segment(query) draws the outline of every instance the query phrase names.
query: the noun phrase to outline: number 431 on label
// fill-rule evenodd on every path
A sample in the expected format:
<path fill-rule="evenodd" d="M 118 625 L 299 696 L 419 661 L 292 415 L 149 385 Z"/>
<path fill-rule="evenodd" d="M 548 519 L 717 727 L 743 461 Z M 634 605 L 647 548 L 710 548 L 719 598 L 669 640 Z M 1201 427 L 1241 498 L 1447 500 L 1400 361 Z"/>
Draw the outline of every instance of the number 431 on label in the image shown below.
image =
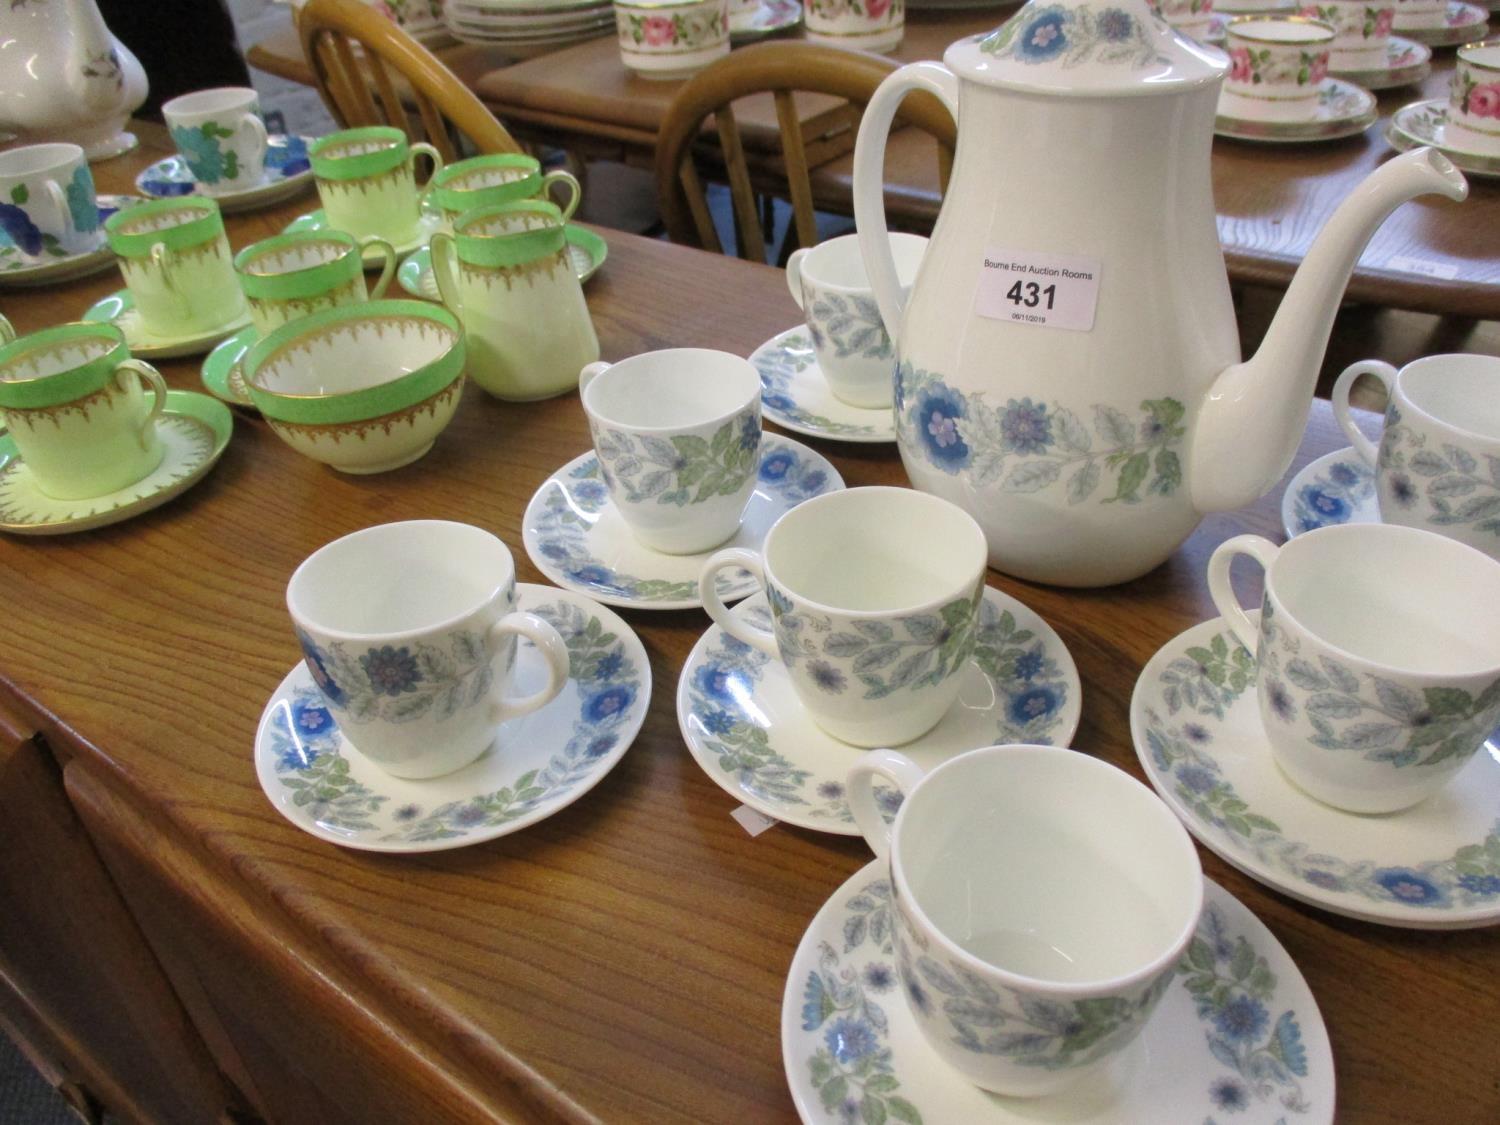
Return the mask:
<path fill-rule="evenodd" d="M 981 316 L 1026 325 L 1088 332 L 1093 328 L 1102 264 L 1094 258 L 992 248 L 985 253 L 976 299 L 976 310 Z"/>

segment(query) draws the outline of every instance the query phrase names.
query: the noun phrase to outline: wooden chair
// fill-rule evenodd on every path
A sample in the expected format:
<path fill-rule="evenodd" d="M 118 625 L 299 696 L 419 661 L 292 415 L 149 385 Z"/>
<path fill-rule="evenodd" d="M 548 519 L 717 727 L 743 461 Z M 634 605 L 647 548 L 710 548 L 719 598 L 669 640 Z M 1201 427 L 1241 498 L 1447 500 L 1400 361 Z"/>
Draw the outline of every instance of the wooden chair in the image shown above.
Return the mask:
<path fill-rule="evenodd" d="M 685 83 L 675 97 L 662 126 L 656 152 L 657 190 L 664 223 L 671 240 L 722 252 L 693 155 L 696 148 L 727 179 L 734 209 L 741 258 L 761 260 L 764 237 L 756 200 L 757 190 L 790 199 L 794 217 L 788 236 L 804 247 L 817 242 L 814 181 L 810 176 L 810 151 L 847 152 L 860 114 L 881 81 L 898 67 L 893 61 L 876 55 L 796 41 L 780 41 L 744 47 L 710 65 Z M 733 105 L 736 100 L 768 92 L 773 95 L 780 146 L 780 158 L 748 160 Z M 938 139 L 940 178 L 946 183 L 957 127 L 946 109 L 932 96 L 920 92 L 904 100 L 897 122 L 913 125 Z M 798 91 L 842 98 L 849 113 L 813 118 L 814 136 L 808 137 L 808 122 L 800 119 L 793 93 Z M 715 119 L 718 147 L 706 140 L 704 122 L 711 114 Z M 818 119 L 842 136 L 833 139 L 816 133 Z"/>
<path fill-rule="evenodd" d="M 371 7 L 356 0 L 308 0 L 297 19 L 303 52 L 314 74 L 318 91 L 331 114 L 344 127 L 389 124 L 403 129 L 413 141 L 424 139 L 413 131 L 416 124 L 447 162 L 475 153 L 519 152 L 522 148 L 470 90 L 422 45 Z"/>

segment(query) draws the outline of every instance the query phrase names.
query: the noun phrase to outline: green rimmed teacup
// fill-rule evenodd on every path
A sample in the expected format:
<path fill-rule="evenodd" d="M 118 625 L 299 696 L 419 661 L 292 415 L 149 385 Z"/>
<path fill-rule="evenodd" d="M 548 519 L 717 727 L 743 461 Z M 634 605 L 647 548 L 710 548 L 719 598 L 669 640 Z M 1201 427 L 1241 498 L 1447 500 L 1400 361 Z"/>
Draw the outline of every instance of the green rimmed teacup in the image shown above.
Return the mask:
<path fill-rule="evenodd" d="M 165 406 L 167 390 L 160 374 L 151 366 L 130 356 L 123 333 L 112 324 L 72 323 L 33 333 L 0 348 L 0 413 L 39 490 L 57 499 L 73 500 L 105 495 L 141 480 L 160 464 L 164 451 L 156 432 L 156 421 Z M 154 401 L 147 405 L 145 387 L 150 386 Z"/>
<path fill-rule="evenodd" d="M 563 222 L 571 219 L 581 200 L 581 186 L 573 175 L 561 169 L 542 173 L 540 162 L 533 157 L 518 152 L 477 156 L 445 167 L 433 176 L 428 191 L 443 213 L 449 230 L 454 219 L 477 207 L 535 199 L 550 200 L 551 187 L 559 182 L 568 188 L 569 198 L 561 209 Z"/>
<path fill-rule="evenodd" d="M 109 245 L 119 257 L 120 269 L 147 332 L 164 337 L 185 336 L 213 330 L 242 317 L 246 306 L 232 266 L 232 256 L 217 202 L 209 199 L 181 198 L 148 202 L 116 213 L 104 223 Z"/>
<path fill-rule="evenodd" d="M 562 212 L 553 204 L 538 199 L 480 207 L 455 219 L 454 234 L 438 233 L 432 240 L 433 269 L 443 301 L 463 322 L 470 348 L 470 374 L 483 389 L 502 400 L 526 401 L 552 397 L 577 387 L 580 369 L 599 358 L 599 345 L 579 281 L 567 253 Z"/>
<path fill-rule="evenodd" d="M 249 303 L 251 320 L 262 336 L 286 323 L 325 309 L 382 298 L 397 266 L 397 256 L 391 244 L 377 237 L 360 240 L 340 230 L 294 232 L 265 239 L 242 250 L 234 257 L 234 268 Z M 366 245 L 375 247 L 385 260 L 373 290 L 367 292 L 362 252 Z"/>
<path fill-rule="evenodd" d="M 442 158 L 434 147 L 424 142 L 412 145 L 401 130 L 388 126 L 372 126 L 341 131 L 315 141 L 308 150 L 317 188 L 329 225 L 359 238 L 378 237 L 397 245 L 405 244 L 420 233 L 420 204 L 414 169 L 415 156 L 427 155 L 433 164 L 434 176 L 444 168 Z"/>
<path fill-rule="evenodd" d="M 252 400 L 277 434 L 297 451 L 346 473 L 365 474 L 381 472 L 409 464 L 424 455 L 454 415 L 462 390 L 466 352 L 464 333 L 457 318 L 447 310 L 422 301 L 382 300 L 324 310 L 276 328 L 252 348 L 243 359 L 245 382 Z"/>

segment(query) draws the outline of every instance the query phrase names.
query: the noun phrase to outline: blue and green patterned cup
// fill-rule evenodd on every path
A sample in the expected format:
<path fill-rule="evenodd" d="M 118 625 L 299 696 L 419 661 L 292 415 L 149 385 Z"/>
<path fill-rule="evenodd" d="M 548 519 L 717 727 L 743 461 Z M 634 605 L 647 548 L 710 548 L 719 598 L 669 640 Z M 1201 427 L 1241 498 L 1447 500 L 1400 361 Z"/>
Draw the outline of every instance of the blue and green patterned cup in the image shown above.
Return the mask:
<path fill-rule="evenodd" d="M 96 203 L 94 183 L 81 146 L 65 143 L 51 143 L 21 147 L 0 153 L 0 246 L 13 246 L 27 263 L 42 264 L 64 257 L 99 250 L 106 240 Z"/>
<path fill-rule="evenodd" d="M 200 191 L 211 196 L 225 195 L 255 187 L 262 182 L 269 138 L 260 114 L 258 95 L 254 89 L 230 87 L 198 91 L 171 99 L 161 107 L 173 141 L 189 167 Z"/>

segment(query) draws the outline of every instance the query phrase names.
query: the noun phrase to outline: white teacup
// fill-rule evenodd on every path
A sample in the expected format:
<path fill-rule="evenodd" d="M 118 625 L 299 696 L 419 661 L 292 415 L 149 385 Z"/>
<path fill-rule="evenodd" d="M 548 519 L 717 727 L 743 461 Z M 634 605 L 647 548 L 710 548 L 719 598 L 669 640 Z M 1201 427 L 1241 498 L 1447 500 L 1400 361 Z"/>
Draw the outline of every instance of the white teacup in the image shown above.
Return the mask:
<path fill-rule="evenodd" d="M 891 407 L 894 399 L 895 353 L 886 331 L 864 266 L 857 235 L 850 234 L 794 251 L 787 262 L 786 277 L 791 294 L 805 314 L 820 368 L 834 396 L 854 406 L 869 408 Z M 899 284 L 907 291 L 915 281 L 928 241 L 919 235 L 894 233 L 889 236 Z"/>
<path fill-rule="evenodd" d="M 1232 67 L 1222 89 L 1235 115 L 1250 119 L 1280 122 L 1306 120 L 1316 114 L 1319 85 L 1328 73 L 1331 46 L 1337 33 L 1331 24 L 1298 16 L 1244 16 L 1231 20 L 1226 29 L 1226 47 Z"/>
<path fill-rule="evenodd" d="M 258 186 L 262 181 L 269 134 L 261 118 L 257 91 L 250 88 L 227 87 L 198 91 L 173 98 L 162 106 L 162 113 L 174 143 L 202 192 L 212 196 L 224 195 Z"/>
<path fill-rule="evenodd" d="M 1500 561 L 1500 358 L 1474 354 L 1453 354 L 1420 358 L 1400 370 L 1380 360 L 1361 361 L 1347 368 L 1336 382 L 1331 396 L 1335 417 L 1360 458 L 1374 469 L 1377 498 L 1383 522 L 1427 529 L 1467 544 Z M 1364 374 L 1378 378 L 1388 394 L 1385 426 L 1378 446 L 1361 432 L 1349 413 L 1349 396 L 1355 382 Z"/>
<path fill-rule="evenodd" d="M 927 1043 L 966 1079 L 988 1090 L 1029 1098 L 1063 1089 L 1103 1064 L 1139 1035 L 1169 985 L 1203 909 L 1203 879 L 1197 853 L 1181 823 L 1147 787 L 1112 765 L 1073 750 L 1025 745 L 982 748 L 953 758 L 926 774 L 905 756 L 885 749 L 867 754 L 849 771 L 847 790 L 855 819 L 874 852 L 889 861 L 897 964 L 907 1004 Z M 895 822 L 888 827 L 873 796 L 872 782 L 887 779 L 905 794 Z"/>
<path fill-rule="evenodd" d="M 1492 156 L 1500 156 L 1500 38 L 1464 45 L 1458 50 L 1446 114 L 1446 140 L 1455 147 Z"/>
<path fill-rule="evenodd" d="M 616 509 L 637 538 L 649 548 L 671 554 L 691 554 L 717 547 L 735 534 L 758 477 L 761 432 L 759 376 L 747 360 L 728 353 L 705 349 L 670 349 L 644 353 L 613 364 L 598 362 L 585 366 L 580 375 L 580 392 L 602 473 Z"/>
<path fill-rule="evenodd" d="M 978 608 L 983 593 L 987 550 L 983 532 L 968 513 L 940 497 L 906 488 L 868 487 L 823 494 L 785 513 L 768 531 L 761 552 L 733 548 L 718 552 L 706 562 L 699 578 L 705 610 L 727 634 L 783 661 L 796 694 L 810 717 L 833 737 L 859 747 L 898 745 L 922 736 L 942 719 L 958 695 L 962 670 L 973 649 Z M 774 632 L 732 614 L 716 591 L 716 574 L 728 566 L 748 569 L 764 587 L 771 608 Z"/>
<path fill-rule="evenodd" d="M 35 264 L 53 261 L 61 254 L 82 254 L 100 249 L 106 241 L 96 202 L 95 185 L 82 148 L 69 142 L 22 146 L 0 153 L 0 202 L 12 208 L 12 222 L 6 227 L 9 240 L 26 263 Z"/>
<path fill-rule="evenodd" d="M 1332 46 L 1332 64 L 1345 69 L 1376 69 L 1386 65 L 1387 51 L 1395 16 L 1395 0 L 1312 0 L 1301 7 L 1300 14 L 1332 25 L 1337 31 Z"/>
<path fill-rule="evenodd" d="M 430 779 L 462 768 L 481 756 L 493 742 L 500 722 L 537 710 L 552 700 L 568 682 L 569 654 L 555 628 L 533 614 L 516 611 L 516 582 L 512 558 L 505 544 L 485 530 L 461 523 L 425 520 L 373 526 L 338 539 L 317 550 L 296 569 L 288 584 L 287 601 L 308 670 L 337 716 L 342 731 L 361 754 L 392 776 Z M 544 658 L 549 678 L 543 689 L 518 699 L 503 696 L 515 665 L 517 635 L 531 639 Z"/>
<path fill-rule="evenodd" d="M 1261 717 L 1272 755 L 1285 774 L 1311 797 L 1355 813 L 1385 813 L 1407 808 L 1436 792 L 1468 762 L 1500 720 L 1500 564 L 1463 544 L 1417 529 L 1380 524 L 1347 524 L 1312 530 L 1279 547 L 1256 535 L 1240 536 L 1222 543 L 1208 562 L 1208 589 L 1228 628 L 1256 657 L 1256 681 Z M 1253 557 L 1266 571 L 1260 620 L 1254 622 L 1240 605 L 1230 584 L 1229 566 L 1240 553 Z"/>

